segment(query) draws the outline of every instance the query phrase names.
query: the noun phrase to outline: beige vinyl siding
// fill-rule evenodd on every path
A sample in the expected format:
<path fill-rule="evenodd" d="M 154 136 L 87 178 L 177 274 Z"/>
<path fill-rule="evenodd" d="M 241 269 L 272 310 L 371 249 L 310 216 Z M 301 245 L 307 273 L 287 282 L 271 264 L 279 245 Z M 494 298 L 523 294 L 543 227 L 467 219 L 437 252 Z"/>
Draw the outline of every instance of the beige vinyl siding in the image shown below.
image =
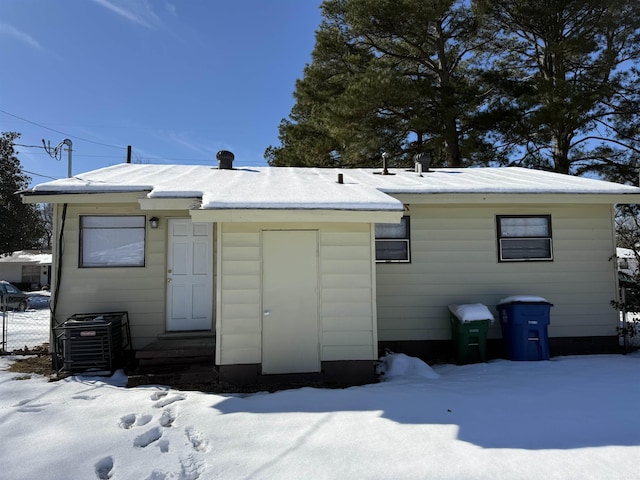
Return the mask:
<path fill-rule="evenodd" d="M 377 355 L 377 335 L 375 315 L 375 286 L 373 281 L 372 224 L 326 224 L 270 223 L 252 224 L 224 223 L 218 225 L 218 236 L 220 261 L 218 274 L 221 279 L 218 291 L 217 340 L 217 363 L 222 365 L 235 364 L 261 363 L 262 328 L 261 283 L 261 230 L 315 230 L 319 232 L 319 319 L 321 361 L 375 359 Z"/>
<path fill-rule="evenodd" d="M 68 205 L 67 215 L 64 230 L 64 244 L 62 262 L 62 274 L 56 318 L 57 323 L 64 322 L 71 314 L 116 311 L 128 311 L 134 349 L 138 349 L 149 343 L 165 332 L 166 290 L 166 259 L 167 217 L 188 217 L 188 212 L 163 211 L 143 212 L 135 204 L 84 205 Z M 159 229 L 151 229 L 146 222 L 145 267 L 78 268 L 80 243 L 79 220 L 81 215 L 143 215 L 160 217 Z M 57 205 L 56 228 L 58 232 L 61 222 L 62 205 Z M 55 282 L 55 272 L 51 279 Z"/>
<path fill-rule="evenodd" d="M 321 313 L 321 357 L 322 361 L 343 360 L 362 360 L 377 359 L 377 331 L 375 319 L 374 260 L 372 250 L 372 227 L 369 223 L 349 226 L 342 231 L 321 230 L 320 237 Z"/>
<path fill-rule="evenodd" d="M 554 304 L 551 313 L 550 336 L 582 336 L 615 335 L 617 314 L 609 302 L 615 298 L 615 264 L 611 258 L 615 251 L 612 229 L 612 211 L 610 205 L 549 205 L 527 206 L 490 205 L 430 206 L 410 205 L 412 264 L 377 264 L 378 327 L 380 340 L 443 340 L 451 337 L 447 304 L 484 303 L 496 314 L 495 305 L 503 298 L 513 295 L 539 295 Z M 553 243 L 553 261 L 531 262 L 497 262 L 496 215 L 551 215 Z M 490 338 L 501 338 L 500 328 L 497 321 L 490 329 Z"/>
<path fill-rule="evenodd" d="M 216 352 L 217 364 L 261 363 L 261 298 L 260 275 L 261 271 L 260 252 L 260 231 L 245 225 L 225 224 L 218 224 L 218 251 L 217 255 L 220 259 L 218 276 L 220 280 L 217 291 L 218 314 L 216 316 L 217 345 Z"/>

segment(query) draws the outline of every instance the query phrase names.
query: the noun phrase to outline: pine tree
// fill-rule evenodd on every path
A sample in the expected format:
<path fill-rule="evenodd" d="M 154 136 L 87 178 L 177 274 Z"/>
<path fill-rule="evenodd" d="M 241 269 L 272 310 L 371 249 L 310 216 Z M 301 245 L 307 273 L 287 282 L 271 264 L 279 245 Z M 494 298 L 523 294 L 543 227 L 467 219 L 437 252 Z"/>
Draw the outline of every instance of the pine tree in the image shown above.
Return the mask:
<path fill-rule="evenodd" d="M 640 3 L 622 0 L 475 0 L 477 18 L 481 19 L 486 42 L 485 61 L 492 68 L 487 70 L 485 81 L 493 83 L 499 94 L 491 106 L 503 146 L 517 148 L 520 155 L 512 157 L 515 162 L 527 166 L 552 170 L 564 173 L 580 173 L 589 170 L 604 170 L 628 161 L 627 154 L 633 150 L 638 128 L 630 130 L 624 125 L 638 124 L 637 117 L 640 105 L 637 63 L 640 58 Z"/>
<path fill-rule="evenodd" d="M 470 62 L 476 47 L 475 23 L 467 2 L 446 0 L 327 0 L 322 4 L 323 20 L 316 34 L 316 44 L 303 78 L 296 83 L 296 103 L 289 118 L 282 121 L 280 127 L 281 147 L 269 147 L 265 155 L 271 165 L 307 165 L 366 166 L 379 165 L 382 152 L 386 152 L 400 164 L 411 163 L 415 154 L 425 152 L 432 154 L 434 164 L 459 166 L 485 162 L 496 155 L 484 140 L 487 130 L 477 117 L 483 97 L 481 85 L 474 80 L 475 72 Z"/>
<path fill-rule="evenodd" d="M 38 211 L 35 205 L 23 204 L 17 192 L 28 187 L 30 178 L 24 174 L 14 146 L 15 140 L 19 138 L 19 134 L 12 132 L 3 132 L 0 137 L 0 255 L 6 255 L 21 249 L 38 248 L 44 232 L 41 225 Z"/>

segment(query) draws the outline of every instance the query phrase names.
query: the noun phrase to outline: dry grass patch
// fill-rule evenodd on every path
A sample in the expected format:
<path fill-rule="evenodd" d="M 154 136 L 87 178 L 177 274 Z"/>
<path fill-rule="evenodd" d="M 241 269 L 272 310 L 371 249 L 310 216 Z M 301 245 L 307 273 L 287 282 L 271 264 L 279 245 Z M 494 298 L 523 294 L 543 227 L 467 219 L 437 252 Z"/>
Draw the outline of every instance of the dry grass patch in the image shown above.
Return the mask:
<path fill-rule="evenodd" d="M 47 354 L 48 355 L 39 355 L 18 359 L 10 365 L 7 371 L 25 374 L 36 374 L 48 377 L 52 374 L 51 363 L 52 365 L 52 360 L 51 355 Z M 17 378 L 18 379 L 28 379 L 30 376 L 25 375 Z"/>

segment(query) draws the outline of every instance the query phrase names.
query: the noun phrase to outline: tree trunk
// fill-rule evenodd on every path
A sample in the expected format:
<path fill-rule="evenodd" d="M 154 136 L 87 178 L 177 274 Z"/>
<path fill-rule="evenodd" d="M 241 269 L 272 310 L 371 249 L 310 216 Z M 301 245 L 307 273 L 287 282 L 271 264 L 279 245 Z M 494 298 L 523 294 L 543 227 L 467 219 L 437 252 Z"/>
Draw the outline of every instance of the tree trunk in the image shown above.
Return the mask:
<path fill-rule="evenodd" d="M 451 93 L 451 78 L 449 70 L 449 63 L 445 48 L 445 40 L 441 22 L 436 23 L 437 38 L 436 36 L 437 48 L 439 87 L 443 121 L 443 138 L 445 143 L 447 158 L 447 165 L 450 167 L 462 167 L 462 162 L 460 152 L 458 124 L 455 107 L 455 99 Z"/>

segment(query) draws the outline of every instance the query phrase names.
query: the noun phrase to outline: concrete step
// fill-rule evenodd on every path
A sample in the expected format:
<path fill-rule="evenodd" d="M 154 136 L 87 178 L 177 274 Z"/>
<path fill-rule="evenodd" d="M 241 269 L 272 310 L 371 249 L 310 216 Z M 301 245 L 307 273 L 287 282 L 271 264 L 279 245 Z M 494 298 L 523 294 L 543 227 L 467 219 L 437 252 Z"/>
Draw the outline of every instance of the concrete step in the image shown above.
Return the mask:
<path fill-rule="evenodd" d="M 135 366 L 129 374 L 128 386 L 151 384 L 161 384 L 173 386 L 179 386 L 193 384 L 211 384 L 217 382 L 218 376 L 214 363 L 215 351 L 215 338 L 211 336 L 175 336 L 160 338 L 135 352 Z"/>
<path fill-rule="evenodd" d="M 142 385 L 159 384 L 177 387 L 188 385 L 205 385 L 217 383 L 218 378 L 218 374 L 212 362 L 183 365 L 171 365 L 147 367 L 139 367 L 128 375 L 128 381 L 127 386 L 130 387 Z"/>
<path fill-rule="evenodd" d="M 146 359 L 178 358 L 189 358 L 202 357 L 213 358 L 215 354 L 215 338 L 187 338 L 165 339 L 160 339 L 147 345 L 136 352 L 136 358 L 141 360 Z"/>

